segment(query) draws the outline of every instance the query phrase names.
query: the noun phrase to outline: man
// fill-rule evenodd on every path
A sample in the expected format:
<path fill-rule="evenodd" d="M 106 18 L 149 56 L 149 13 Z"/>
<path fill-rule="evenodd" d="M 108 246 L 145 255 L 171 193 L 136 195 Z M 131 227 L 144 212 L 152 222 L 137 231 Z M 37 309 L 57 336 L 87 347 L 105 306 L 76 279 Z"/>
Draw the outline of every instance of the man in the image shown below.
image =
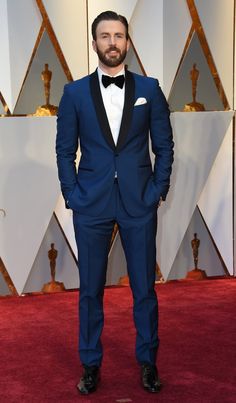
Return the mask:
<path fill-rule="evenodd" d="M 92 74 L 65 86 L 64 93 L 59 106 L 57 142 L 56 146 L 59 175 L 62 191 L 67 207 L 72 209 L 75 234 L 78 250 L 78 263 L 80 278 L 80 325 L 79 346 L 80 358 L 84 368 L 84 373 L 77 387 L 81 393 L 86 394 L 95 391 L 99 382 L 102 359 L 101 335 L 103 326 L 103 297 L 109 248 L 114 223 L 117 222 L 127 262 L 128 272 L 134 300 L 134 319 L 137 332 L 136 343 L 136 358 L 141 367 L 142 385 L 149 392 L 158 392 L 161 386 L 156 365 L 156 358 L 159 341 L 157 333 L 158 319 L 157 297 L 154 289 L 155 279 L 156 256 L 155 241 L 157 225 L 157 208 L 161 201 L 165 199 L 168 191 L 173 157 L 173 145 L 168 106 L 159 86 L 157 80 L 133 74 L 125 69 L 124 62 L 129 45 L 127 20 L 114 12 L 107 11 L 100 14 L 92 23 L 93 47 L 98 56 L 98 69 Z M 153 151 L 156 157 L 153 169 L 149 153 L 149 131 Z M 78 142 L 80 143 L 81 157 L 77 173 L 75 163 Z"/>

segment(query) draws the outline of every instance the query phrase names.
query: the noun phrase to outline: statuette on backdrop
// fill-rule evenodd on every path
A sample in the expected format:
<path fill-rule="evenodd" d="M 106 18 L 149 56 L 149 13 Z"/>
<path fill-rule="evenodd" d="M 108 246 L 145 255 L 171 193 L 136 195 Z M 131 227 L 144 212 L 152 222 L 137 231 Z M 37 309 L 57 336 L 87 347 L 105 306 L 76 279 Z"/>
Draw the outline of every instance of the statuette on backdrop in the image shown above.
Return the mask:
<path fill-rule="evenodd" d="M 191 243 L 193 256 L 194 264 L 194 268 L 197 269 L 198 267 L 198 257 L 199 251 L 200 241 L 197 237 L 197 233 L 194 233 L 194 239 L 192 239 Z"/>
<path fill-rule="evenodd" d="M 116 236 L 118 232 L 118 226 L 116 222 L 114 225 L 114 226 L 111 238 L 110 245 L 110 251 L 112 247 L 115 240 Z"/>
<path fill-rule="evenodd" d="M 192 70 L 190 72 L 190 78 L 192 82 L 192 94 L 193 100 L 191 103 L 185 104 L 184 109 L 185 112 L 192 112 L 205 111 L 205 108 L 203 104 L 196 101 L 197 91 L 197 84 L 199 77 L 200 73 L 196 66 L 196 62 L 195 64 L 194 62 Z"/>
<path fill-rule="evenodd" d="M 51 84 L 52 75 L 52 71 L 50 70 L 49 69 L 47 62 L 44 69 L 41 74 L 41 78 L 44 84 L 45 104 L 41 106 L 38 107 L 35 113 L 30 116 L 53 116 L 57 115 L 58 107 L 50 104 Z"/>
<path fill-rule="evenodd" d="M 155 283 L 165 283 L 165 280 L 161 272 L 160 268 L 158 264 L 156 264 L 156 279 Z"/>
<path fill-rule="evenodd" d="M 186 279 L 197 280 L 205 279 L 207 276 L 205 271 L 198 268 L 198 260 L 200 243 L 200 239 L 197 238 L 197 233 L 194 233 L 194 237 L 191 241 L 192 252 L 193 256 L 194 264 L 194 269 L 188 272 L 186 278 Z"/>
<path fill-rule="evenodd" d="M 63 283 L 61 282 L 56 281 L 55 277 L 56 275 L 56 261 L 58 253 L 58 252 L 54 247 L 54 243 L 51 244 L 51 248 L 48 252 L 48 257 L 50 264 L 51 277 L 51 281 L 43 286 L 42 291 L 43 292 L 49 292 L 47 293 L 54 292 L 60 292 L 65 290 L 65 287 Z"/>

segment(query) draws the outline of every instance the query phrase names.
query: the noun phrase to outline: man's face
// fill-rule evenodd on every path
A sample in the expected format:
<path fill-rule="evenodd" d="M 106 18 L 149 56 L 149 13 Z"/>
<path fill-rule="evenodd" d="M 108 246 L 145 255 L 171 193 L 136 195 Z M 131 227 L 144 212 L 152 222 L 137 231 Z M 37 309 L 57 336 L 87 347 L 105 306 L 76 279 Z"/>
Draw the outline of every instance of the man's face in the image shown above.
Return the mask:
<path fill-rule="evenodd" d="M 126 34 L 125 27 L 120 21 L 112 20 L 107 21 L 105 20 L 99 23 L 96 30 L 96 40 L 93 40 L 92 45 L 98 56 L 99 60 L 104 66 L 109 67 L 116 67 L 122 64 L 126 56 L 127 52 L 129 48 L 129 42 L 126 38 Z"/>

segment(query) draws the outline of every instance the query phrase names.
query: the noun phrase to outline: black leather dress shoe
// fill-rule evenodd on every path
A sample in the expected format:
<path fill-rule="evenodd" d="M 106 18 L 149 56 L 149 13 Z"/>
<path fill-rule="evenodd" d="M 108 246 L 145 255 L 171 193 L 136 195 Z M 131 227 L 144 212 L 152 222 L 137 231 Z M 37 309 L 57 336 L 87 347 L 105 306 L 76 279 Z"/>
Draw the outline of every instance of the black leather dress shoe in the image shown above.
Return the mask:
<path fill-rule="evenodd" d="M 95 391 L 96 391 L 98 384 L 100 380 L 100 372 L 99 367 L 95 366 L 84 366 L 84 371 L 83 375 L 80 380 L 80 381 L 77 385 L 78 391 L 82 394 L 86 394 L 86 395 Z"/>
<path fill-rule="evenodd" d="M 156 366 L 155 366 L 148 364 L 143 364 L 141 368 L 141 374 L 142 382 L 144 389 L 148 391 L 148 392 L 155 393 L 159 392 L 162 386 L 162 385 L 159 378 L 158 373 Z"/>

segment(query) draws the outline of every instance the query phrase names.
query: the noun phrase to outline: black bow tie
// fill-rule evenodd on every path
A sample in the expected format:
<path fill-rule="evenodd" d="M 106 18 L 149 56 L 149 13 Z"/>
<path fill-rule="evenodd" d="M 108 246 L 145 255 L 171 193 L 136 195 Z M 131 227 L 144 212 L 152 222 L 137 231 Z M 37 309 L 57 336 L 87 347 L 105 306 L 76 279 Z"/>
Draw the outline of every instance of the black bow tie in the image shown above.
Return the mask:
<path fill-rule="evenodd" d="M 106 75 L 102 75 L 102 82 L 104 87 L 107 88 L 110 84 L 114 84 L 120 88 L 121 90 L 123 87 L 125 79 L 124 75 L 120 75 L 115 77 L 108 76 Z"/>

